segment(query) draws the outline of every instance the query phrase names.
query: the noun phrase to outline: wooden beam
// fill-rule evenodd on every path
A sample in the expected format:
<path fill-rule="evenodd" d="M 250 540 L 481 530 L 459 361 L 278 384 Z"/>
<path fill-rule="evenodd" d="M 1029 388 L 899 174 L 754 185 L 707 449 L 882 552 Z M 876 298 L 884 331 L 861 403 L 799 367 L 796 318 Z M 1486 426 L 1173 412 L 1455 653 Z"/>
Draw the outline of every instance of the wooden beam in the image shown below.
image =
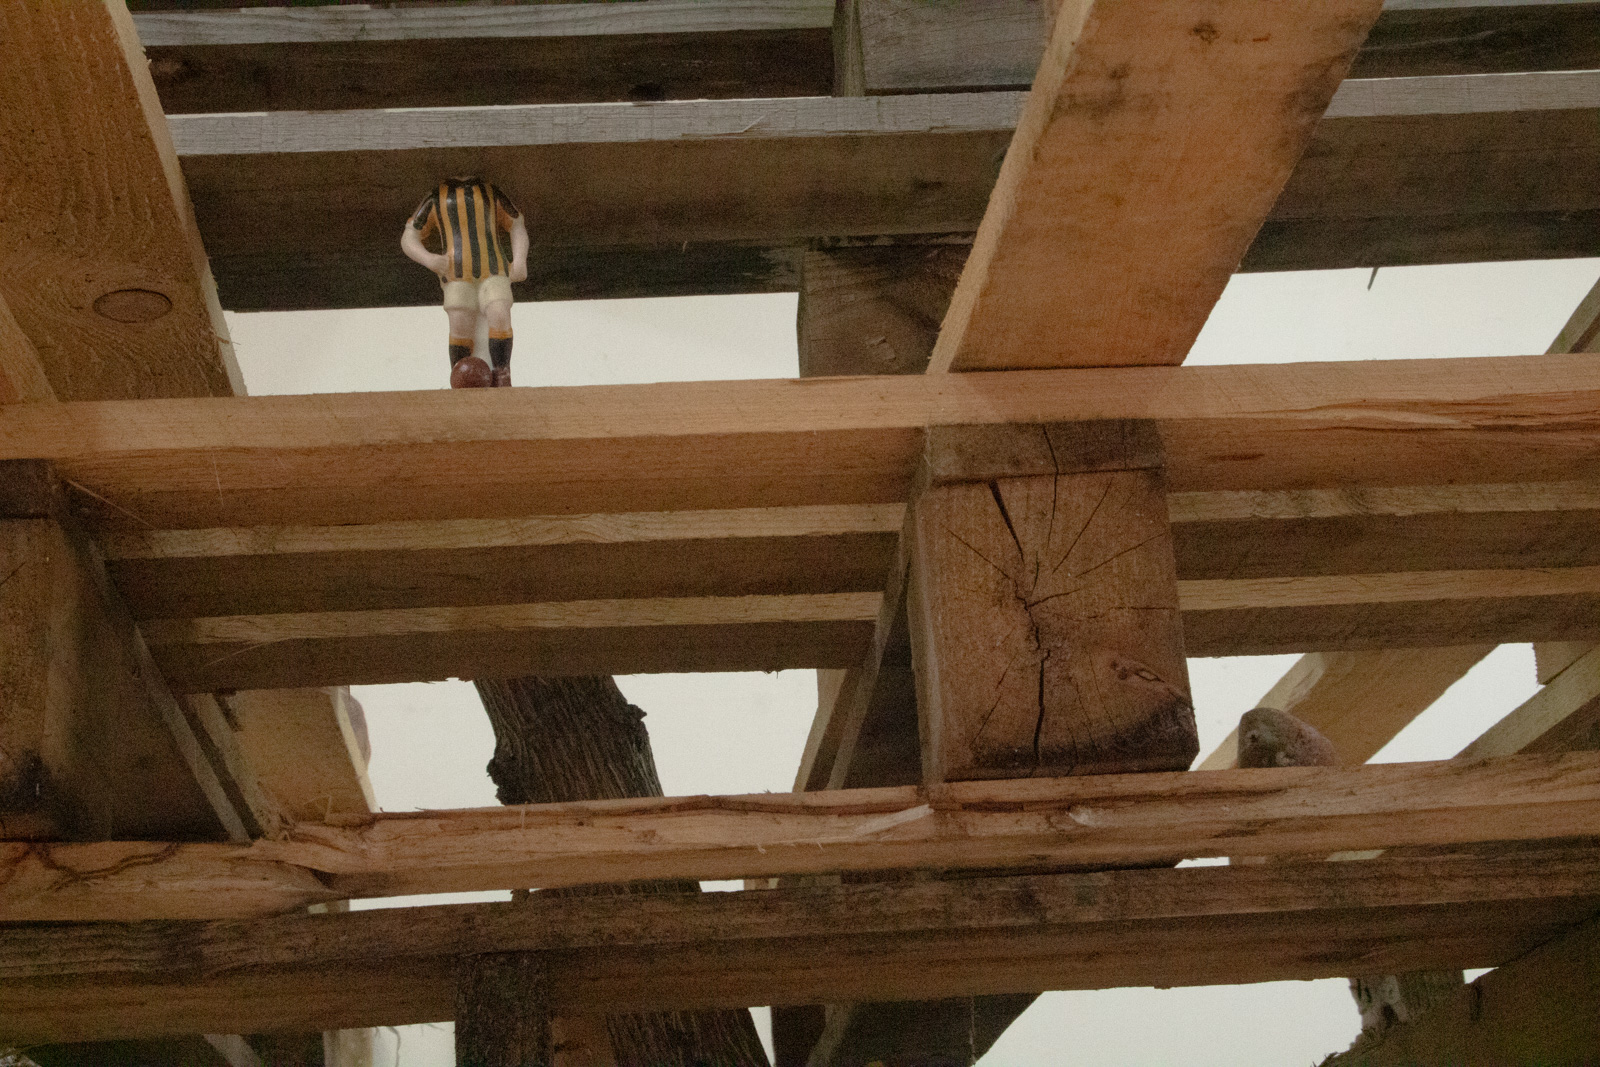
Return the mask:
<path fill-rule="evenodd" d="M 93 549 L 66 512 L 60 488 L 45 464 L 14 461 L 0 464 L 0 604 L 7 654 L 0 666 L 7 701 L 0 724 L 4 805 L 14 810 L 42 809 L 74 837 L 183 837 L 223 835 L 246 840 L 255 815 L 230 788 L 234 773 L 203 728 L 168 690 L 132 620 L 108 582 Z"/>
<path fill-rule="evenodd" d="M 174 687 L 183 692 L 284 687 L 296 681 L 326 685 L 366 684 L 462 677 L 503 677 L 536 668 L 545 675 L 841 668 L 864 657 L 881 604 L 877 593 L 615 600 L 152 620 L 143 625 L 157 661 Z M 1318 649 L 1361 649 L 1600 637 L 1600 568 L 1426 572 L 1177 583 L 1189 654 L 1199 656 L 1270 654 Z"/>
<path fill-rule="evenodd" d="M 1185 769 L 1197 754 L 1159 438 L 1148 422 L 1110 422 L 982 428 L 929 428 L 921 484 L 908 514 L 909 616 L 925 782 L 1041 775 Z"/>
<path fill-rule="evenodd" d="M 1344 764 L 1363 764 L 1494 648 L 1492 644 L 1419 649 L 1391 649 L 1357 652 L 1313 652 L 1302 657 L 1255 705 L 1294 713 L 1328 738 Z M 1196 768 L 1204 771 L 1237 766 L 1237 728 Z"/>
<path fill-rule="evenodd" d="M 640 10 L 570 4 L 517 5 L 496 10 L 450 7 L 355 10 L 340 7 L 137 13 L 134 17 L 164 109 L 170 113 L 444 107 L 688 99 L 825 96 L 832 88 L 832 0 L 656 0 Z"/>
<path fill-rule="evenodd" d="M 970 250 L 970 241 L 953 240 L 942 242 L 826 247 L 807 250 L 802 261 L 797 327 L 801 376 L 922 373 L 926 367 L 957 281 Z"/>
<path fill-rule="evenodd" d="M 66 5 L 40 0 L 7 6 L 0 23 L 11 57 L 0 77 L 0 140 L 9 146 L 3 186 L 8 218 L 0 244 L 0 295 L 41 357 L 45 374 L 59 399 L 80 400 L 128 397 L 225 395 L 243 390 L 172 142 L 128 12 L 121 3 L 100 1 Z"/>
<path fill-rule="evenodd" d="M 117 1064 L 121 1067 L 265 1067 L 264 1060 L 238 1035 L 190 1034 L 163 1038 L 32 1046 L 25 1050 L 27 1061 L 40 1067 L 102 1067 L 107 1064 Z"/>
<path fill-rule="evenodd" d="M 1388 0 L 1353 62 L 1351 77 L 1364 78 L 1590 69 L 1600 66 L 1600 6 L 1587 0 L 1514 3 L 1473 0 L 1454 2 Z M 864 90 L 872 94 L 1027 86 L 1037 69 L 1047 34 L 1048 12 L 1033 0 L 994 0 L 942 6 L 924 4 L 914 0 L 853 0 L 859 9 Z"/>
<path fill-rule="evenodd" d="M 334 826 L 298 825 L 288 840 L 237 846 L 203 843 L 6 844 L 0 898 L 5 921 L 223 917 L 271 914 L 326 899 L 670 878 L 710 879 L 906 868 L 972 869 L 1083 864 L 1132 865 L 1238 853 L 1309 853 L 1589 834 L 1600 809 L 1600 758 L 1591 753 L 1513 756 L 1493 761 L 1094 776 L 790 794 L 606 801 L 347 818 Z"/>
<path fill-rule="evenodd" d="M 1458 757 L 1472 759 L 1522 752 L 1553 752 L 1600 748 L 1600 647 L 1593 647 L 1585 655 L 1546 683 L 1530 698 L 1465 748 Z"/>
<path fill-rule="evenodd" d="M 541 220 L 520 300 L 797 290 L 802 252 L 815 239 L 878 242 L 972 233 L 979 225 L 995 181 L 995 164 L 1012 136 L 1025 94 L 1010 92 L 911 96 L 581 105 L 429 112 L 177 116 L 171 125 L 226 306 L 238 310 L 437 304 L 437 288 L 425 272 L 410 270 L 395 252 L 392 231 L 439 172 L 489 167 L 525 211 Z M 1276 207 L 1243 262 L 1243 270 L 1278 270 L 1588 255 L 1600 230 L 1600 156 L 1590 135 L 1600 103 L 1600 74 L 1583 72 L 1348 82 L 1340 88 Z M 349 189 L 332 214 L 307 215 L 291 194 L 296 182 Z M 738 175 L 738 185 L 693 180 L 704 173 Z"/>
<path fill-rule="evenodd" d="M 695 596 L 785 596 L 882 590 L 905 509 L 896 504 L 542 517 L 497 520 L 449 520 L 322 527 L 268 527 L 194 530 L 108 529 L 100 539 L 110 575 L 137 619 L 172 619 L 257 614 Z M 1168 497 L 1180 581 L 1427 571 L 1600 565 L 1600 548 L 1589 535 L 1600 516 L 1600 486 L 1589 483 L 1260 492 L 1176 493 Z"/>
<path fill-rule="evenodd" d="M 1593 1062 L 1600 1054 L 1600 1029 L 1593 1007 L 1600 995 L 1596 964 L 1600 957 L 1600 920 L 1591 920 L 1484 975 L 1414 1022 L 1389 1028 L 1378 1041 L 1359 1041 L 1350 1051 L 1324 1061 L 1327 1067 L 1370 1067 L 1440 1065 L 1475 1062 L 1573 1064 Z"/>
<path fill-rule="evenodd" d="M 101 526 L 200 527 L 356 523 L 661 509 L 684 510 L 903 501 L 925 426 L 1152 419 L 1163 436 L 1172 490 L 1273 489 L 1577 480 L 1590 476 L 1600 422 L 1600 366 L 1584 355 L 1204 367 L 1129 367 L 977 374 L 536 388 L 474 394 L 446 391 L 13 406 L 0 409 L 0 458 L 48 459 L 89 497 L 84 503 Z M 496 453 L 494 466 L 472 463 L 486 448 Z"/>
<path fill-rule="evenodd" d="M 874 996 L 907 999 L 1062 988 L 1225 983 L 1336 976 L 1364 966 L 1390 970 L 1502 964 L 1593 912 L 1600 899 L 1592 851 L 1538 855 L 1125 871 L 949 881 L 914 881 L 717 894 L 634 896 L 535 894 L 525 903 L 366 911 L 332 916 L 292 916 L 250 923 L 14 926 L 0 932 L 0 1008 L 12 1037 L 26 1041 L 89 1039 L 199 1029 L 249 1030 L 275 1024 L 307 1028 L 436 1021 L 453 1014 L 451 957 L 476 951 L 548 951 L 554 1012 L 571 1013 L 779 1004 Z"/>
<path fill-rule="evenodd" d="M 933 371 L 1181 362 L 1277 198 L 1381 6 L 1378 0 L 1273 7 L 1270 13 L 1248 5 L 1219 5 L 1200 18 L 1184 3 L 1123 4 L 1075 0 L 1059 7 L 1022 116 L 929 365 Z"/>
<path fill-rule="evenodd" d="M 4 300 L 0 296 L 0 403 L 38 402 L 56 399 L 36 350 L 14 318 Z"/>
<path fill-rule="evenodd" d="M 364 714 L 347 687 L 321 689 L 249 690 L 215 694 L 213 698 L 237 735 L 237 744 L 258 778 L 261 788 L 290 819 L 319 822 L 333 815 L 366 814 L 378 809 L 367 771 L 369 752 Z"/>

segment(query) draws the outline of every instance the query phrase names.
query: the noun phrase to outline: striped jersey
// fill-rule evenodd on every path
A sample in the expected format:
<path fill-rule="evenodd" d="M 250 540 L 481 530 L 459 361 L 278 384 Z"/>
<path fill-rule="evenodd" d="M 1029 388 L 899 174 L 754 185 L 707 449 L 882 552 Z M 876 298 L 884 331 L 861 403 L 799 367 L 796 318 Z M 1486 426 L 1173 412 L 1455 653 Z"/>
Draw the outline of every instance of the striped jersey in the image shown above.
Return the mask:
<path fill-rule="evenodd" d="M 496 232 L 508 232 L 520 213 L 513 203 L 493 185 L 478 178 L 448 178 L 419 205 L 410 222 L 425 242 L 436 229 L 441 233 L 449 280 L 477 280 L 509 273 L 510 259 Z"/>

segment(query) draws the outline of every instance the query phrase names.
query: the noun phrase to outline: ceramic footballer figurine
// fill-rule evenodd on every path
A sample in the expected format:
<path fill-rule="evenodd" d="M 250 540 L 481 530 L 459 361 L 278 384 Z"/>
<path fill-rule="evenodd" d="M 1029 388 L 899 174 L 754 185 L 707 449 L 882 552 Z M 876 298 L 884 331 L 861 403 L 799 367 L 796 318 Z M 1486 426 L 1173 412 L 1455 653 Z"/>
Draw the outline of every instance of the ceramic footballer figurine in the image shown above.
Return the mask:
<path fill-rule="evenodd" d="M 512 283 L 526 280 L 529 239 L 520 211 L 496 186 L 476 177 L 452 177 L 442 182 L 419 206 L 402 232 L 401 247 L 409 258 L 436 273 L 443 288 L 443 305 L 449 319 L 449 352 L 452 387 L 510 387 Z M 492 369 L 472 353 L 478 314 L 486 316 Z M 430 252 L 425 242 L 438 231 L 443 252 Z M 510 256 L 508 261 L 500 234 L 509 235 Z"/>

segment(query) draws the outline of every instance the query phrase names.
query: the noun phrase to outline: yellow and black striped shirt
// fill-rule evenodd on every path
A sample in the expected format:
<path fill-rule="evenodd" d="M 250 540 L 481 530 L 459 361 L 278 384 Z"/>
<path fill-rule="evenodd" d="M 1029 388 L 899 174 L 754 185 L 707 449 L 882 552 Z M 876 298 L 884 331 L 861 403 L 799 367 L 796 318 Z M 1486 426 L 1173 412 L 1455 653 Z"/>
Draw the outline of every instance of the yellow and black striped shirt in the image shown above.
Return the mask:
<path fill-rule="evenodd" d="M 509 273 L 510 259 L 497 234 L 509 231 L 520 213 L 513 203 L 493 185 L 479 178 L 448 178 L 420 204 L 410 222 L 425 242 L 436 229 L 442 234 L 443 252 L 449 262 L 446 275 L 449 280 L 477 280 Z"/>

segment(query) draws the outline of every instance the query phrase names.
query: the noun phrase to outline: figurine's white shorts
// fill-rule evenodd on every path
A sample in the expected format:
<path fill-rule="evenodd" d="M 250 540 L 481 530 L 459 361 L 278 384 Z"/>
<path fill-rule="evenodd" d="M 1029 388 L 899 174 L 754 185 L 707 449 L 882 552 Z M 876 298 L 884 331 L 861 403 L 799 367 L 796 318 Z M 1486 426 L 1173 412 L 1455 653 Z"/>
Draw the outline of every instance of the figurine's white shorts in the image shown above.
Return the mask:
<path fill-rule="evenodd" d="M 443 282 L 443 307 L 448 310 L 459 309 L 477 310 L 482 306 L 499 301 L 511 302 L 513 298 L 511 283 L 506 275 L 493 275 L 481 280 L 453 280 Z"/>

